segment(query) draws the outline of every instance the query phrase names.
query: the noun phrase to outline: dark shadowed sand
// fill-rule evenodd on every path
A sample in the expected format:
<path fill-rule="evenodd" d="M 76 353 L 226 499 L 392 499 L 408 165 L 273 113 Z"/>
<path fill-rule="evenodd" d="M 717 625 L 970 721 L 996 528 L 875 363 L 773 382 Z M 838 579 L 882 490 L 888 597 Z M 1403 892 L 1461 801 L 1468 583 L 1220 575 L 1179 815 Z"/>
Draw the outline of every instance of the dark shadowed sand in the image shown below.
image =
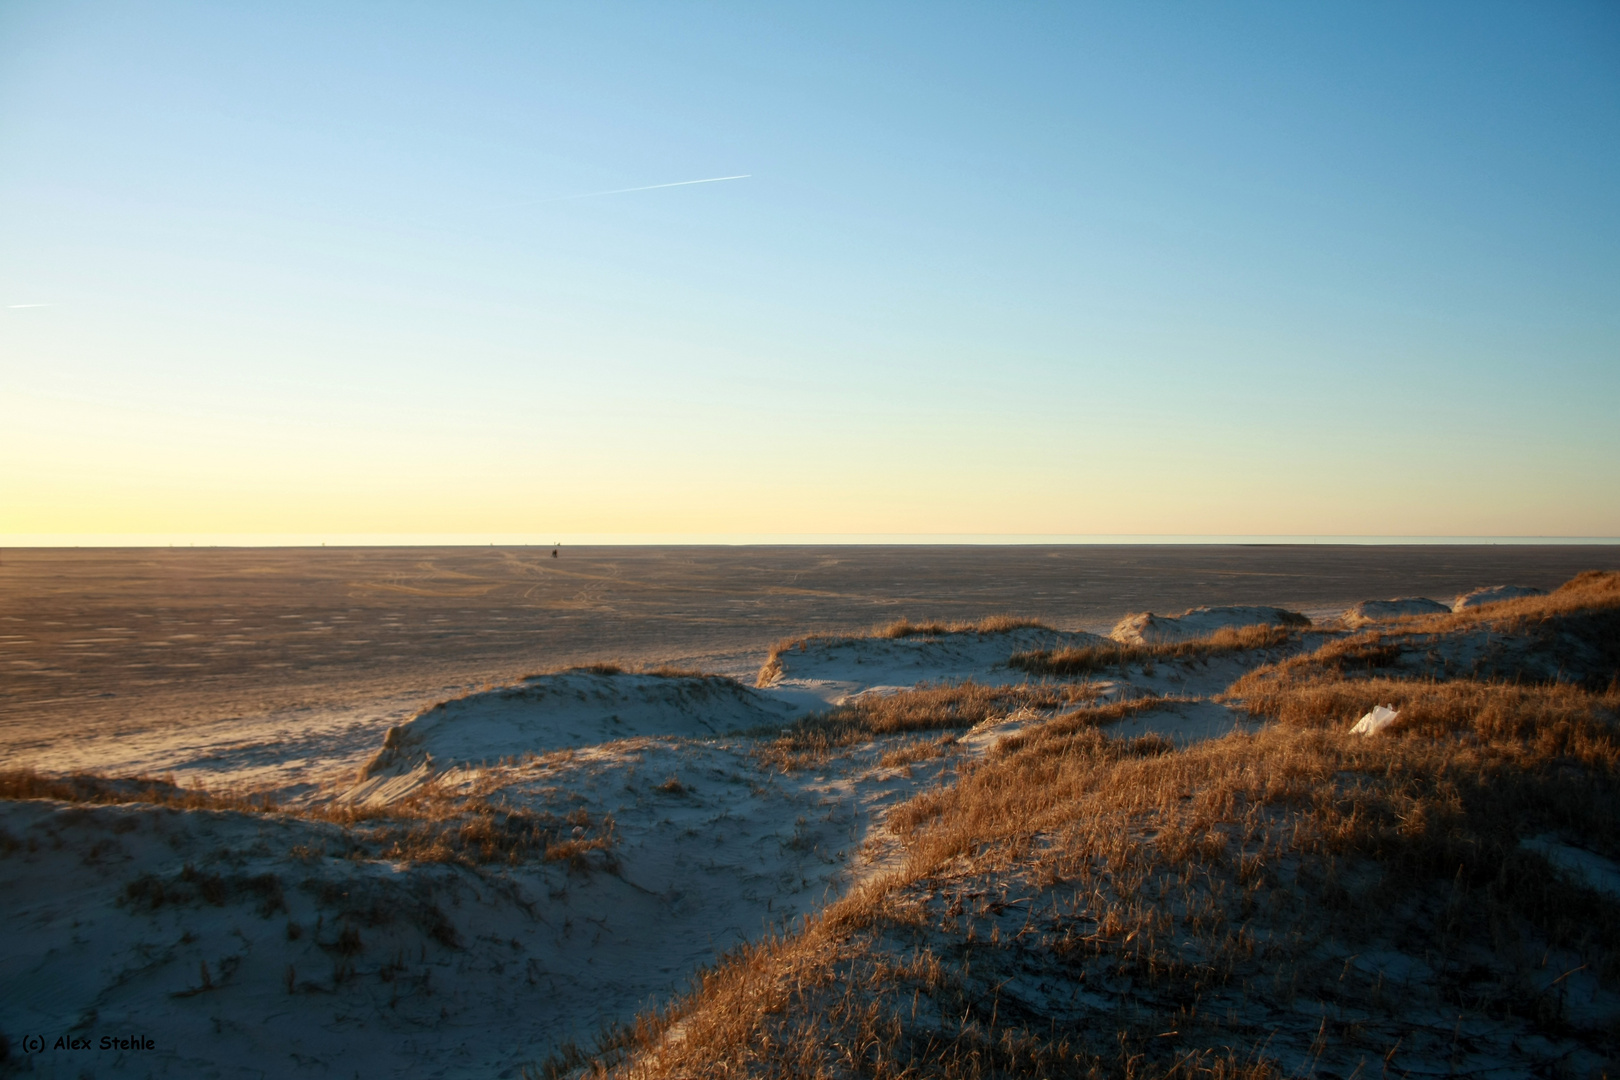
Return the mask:
<path fill-rule="evenodd" d="M 1105 631 L 1124 613 L 1143 610 L 1174 613 L 1199 604 L 1268 603 L 1324 615 L 1361 599 L 1421 594 L 1444 600 L 1477 586 L 1508 583 L 1553 587 L 1583 569 L 1615 566 L 1615 547 L 1527 546 L 1366 547 L 1358 546 L 778 547 L 569 547 L 555 560 L 545 548 L 12 549 L 0 554 L 0 752 L 16 761 L 67 738 L 104 737 L 240 718 L 345 714 L 374 721 L 397 718 L 451 692 L 540 670 L 607 658 L 634 664 L 674 659 L 729 673 L 751 672 L 772 640 L 808 632 L 861 628 L 898 617 L 970 618 L 1001 612 L 1034 615 L 1060 627 Z"/>

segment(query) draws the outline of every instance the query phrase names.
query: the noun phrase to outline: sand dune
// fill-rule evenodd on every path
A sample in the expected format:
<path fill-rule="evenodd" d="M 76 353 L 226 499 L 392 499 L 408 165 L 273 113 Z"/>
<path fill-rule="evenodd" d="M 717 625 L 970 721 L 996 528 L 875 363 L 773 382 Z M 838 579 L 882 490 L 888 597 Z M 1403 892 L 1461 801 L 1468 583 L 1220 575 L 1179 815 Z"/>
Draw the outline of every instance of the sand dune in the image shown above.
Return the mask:
<path fill-rule="evenodd" d="M 1024 675 L 1007 667 L 1007 660 L 1013 653 L 1035 649 L 1057 649 L 1099 641 L 1098 635 L 1026 627 L 995 633 L 967 631 L 899 637 L 863 636 L 811 637 L 775 647 L 759 677 L 760 685 L 778 694 L 794 692 L 831 704 L 861 692 L 912 687 L 920 683 L 970 679 L 987 683 L 1012 683 L 1024 681 Z"/>
<path fill-rule="evenodd" d="M 254 779 L 262 789 L 300 792 L 291 814 L 22 800 L 0 803 L 10 874 L 1 895 L 9 932 L 0 1005 L 17 1031 L 147 1031 L 160 1038 L 156 1052 L 94 1057 L 98 1075 L 137 1075 L 304 1067 L 452 1076 L 497 1076 L 678 990 L 695 970 L 771 925 L 821 907 L 882 861 L 884 811 L 1041 718 L 1035 715 L 996 717 L 942 747 L 930 738 L 893 736 L 835 750 L 818 768 L 785 772 L 761 764 L 750 731 L 771 730 L 832 701 L 940 680 L 1023 681 L 1005 662 L 1014 651 L 1101 639 L 1027 628 L 1007 633 L 817 640 L 784 656 L 781 677 L 759 690 L 719 677 L 571 670 L 442 702 L 371 738 L 371 760 L 309 793 L 266 772 L 264 744 L 243 749 L 211 775 Z M 475 803 L 553 830 L 556 858 L 415 860 L 397 853 L 402 836 L 465 828 Z M 1183 740 L 1226 733 L 1238 722 L 1225 706 L 1178 704 L 1131 718 L 1129 735 L 1157 729 Z M 1163 670 L 1134 689 L 1118 679 L 1099 684 L 1099 693 L 1131 696 L 1176 676 Z M 321 816 L 347 804 L 364 816 L 351 824 Z"/>
<path fill-rule="evenodd" d="M 1122 647 L 1096 635 L 1037 628 L 811 637 L 774 650 L 755 687 L 721 676 L 621 671 L 609 666 L 554 672 L 462 695 L 384 725 L 374 721 L 285 733 L 263 728 L 198 743 L 153 736 L 101 764 L 141 763 L 141 773 L 177 772 L 179 785 L 85 779 L 70 790 L 40 776 L 38 796 L 0 800 L 1 1011 L 7 1036 L 151 1035 L 153 1051 L 55 1051 L 33 1058 L 50 1075 L 284 1075 L 302 1070 L 337 1075 L 510 1076 L 562 1046 L 669 999 L 728 950 L 820 909 L 900 864 L 905 838 L 887 826 L 890 810 L 1068 724 L 1102 724 L 1102 735 L 1155 754 L 1261 728 L 1243 700 L 1226 695 L 1248 673 L 1339 641 L 1380 676 L 1576 684 L 1601 679 L 1613 664 L 1610 610 L 1578 611 L 1505 634 L 1500 621 L 1469 613 L 1414 616 L 1363 604 L 1368 617 L 1399 616 L 1356 639 L 1273 608 L 1196 608 L 1173 620 L 1150 616 L 1135 627 L 1171 644 L 1213 627 L 1281 622 L 1293 628 L 1259 648 L 1140 651 L 1040 698 L 1056 681 L 1007 666 L 1014 653 Z M 970 727 L 801 742 L 794 755 L 769 752 L 779 731 L 815 732 L 816 717 L 836 704 L 966 680 L 1029 692 Z M 1551 836 L 1537 848 L 1604 883 L 1610 868 Z M 279 809 L 242 800 L 246 789 L 280 797 Z M 213 797 L 192 785 L 208 777 Z"/>
<path fill-rule="evenodd" d="M 1114 640 L 1126 644 L 1163 644 L 1188 641 L 1207 636 L 1219 630 L 1271 625 L 1288 626 L 1309 626 L 1312 620 L 1297 612 L 1271 606 L 1217 606 L 1191 609 L 1178 616 L 1158 616 L 1151 612 L 1129 615 L 1116 624 L 1109 636 Z"/>
<path fill-rule="evenodd" d="M 1412 616 L 1443 613 L 1453 610 L 1449 605 L 1423 597 L 1404 597 L 1386 600 L 1368 600 L 1360 602 L 1345 611 L 1338 619 L 1343 625 L 1350 628 L 1358 628 L 1374 623 Z"/>
<path fill-rule="evenodd" d="M 352 801 L 394 801 L 440 770 L 460 766 L 481 766 L 503 759 L 539 755 L 565 748 L 583 748 L 641 736 L 708 738 L 755 729 L 778 727 L 805 711 L 803 705 L 753 689 L 721 676 L 635 674 L 608 668 L 533 676 L 516 685 L 472 694 L 436 705 L 387 732 L 381 750 L 362 770 L 360 784 L 342 796 Z M 408 784 L 397 783 L 402 776 L 414 778 Z"/>
<path fill-rule="evenodd" d="M 1452 610 L 1460 611 L 1479 606 L 1527 597 L 1546 595 L 1546 590 L 1522 585 L 1500 585 L 1476 589 L 1457 597 L 1452 606 Z"/>

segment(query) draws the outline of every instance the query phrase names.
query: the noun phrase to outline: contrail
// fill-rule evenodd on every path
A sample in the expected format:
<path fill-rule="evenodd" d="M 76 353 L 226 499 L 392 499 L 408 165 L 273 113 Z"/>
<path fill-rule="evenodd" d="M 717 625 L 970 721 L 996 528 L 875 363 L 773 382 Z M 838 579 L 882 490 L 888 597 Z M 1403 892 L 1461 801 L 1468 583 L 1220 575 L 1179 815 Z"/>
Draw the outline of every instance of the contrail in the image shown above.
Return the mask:
<path fill-rule="evenodd" d="M 619 189 L 541 200 L 546 202 L 559 201 L 569 201 L 586 198 L 617 194 L 726 181 L 749 178 L 752 174 L 742 174 L 731 176 L 726 176 Z"/>
<path fill-rule="evenodd" d="M 16 304 L 8 305 L 8 309 L 16 309 L 39 308 L 54 306 L 48 303 L 34 303 L 32 304 Z"/>

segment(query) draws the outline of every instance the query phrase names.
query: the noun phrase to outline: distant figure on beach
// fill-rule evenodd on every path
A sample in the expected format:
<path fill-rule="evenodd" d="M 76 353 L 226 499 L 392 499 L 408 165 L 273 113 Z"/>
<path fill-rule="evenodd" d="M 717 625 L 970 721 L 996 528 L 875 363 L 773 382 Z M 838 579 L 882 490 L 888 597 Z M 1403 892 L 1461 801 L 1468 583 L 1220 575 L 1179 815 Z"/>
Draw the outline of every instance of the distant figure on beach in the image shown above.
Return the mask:
<path fill-rule="evenodd" d="M 558 549 L 554 548 L 550 555 L 554 559 L 558 557 Z"/>

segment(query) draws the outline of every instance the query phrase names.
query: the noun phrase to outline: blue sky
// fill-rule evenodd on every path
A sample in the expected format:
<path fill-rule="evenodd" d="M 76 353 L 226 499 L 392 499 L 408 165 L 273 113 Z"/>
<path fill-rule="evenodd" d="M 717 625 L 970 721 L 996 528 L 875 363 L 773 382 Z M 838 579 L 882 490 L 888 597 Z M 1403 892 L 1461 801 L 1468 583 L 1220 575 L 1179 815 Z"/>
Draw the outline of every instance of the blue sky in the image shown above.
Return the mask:
<path fill-rule="evenodd" d="M 1620 38 L 1614 5 L 767 5 L 0 4 L 0 531 L 16 535 L 126 533 L 1118 533 L 1620 535 Z M 737 174 L 749 179 L 585 198 L 591 192 Z"/>

